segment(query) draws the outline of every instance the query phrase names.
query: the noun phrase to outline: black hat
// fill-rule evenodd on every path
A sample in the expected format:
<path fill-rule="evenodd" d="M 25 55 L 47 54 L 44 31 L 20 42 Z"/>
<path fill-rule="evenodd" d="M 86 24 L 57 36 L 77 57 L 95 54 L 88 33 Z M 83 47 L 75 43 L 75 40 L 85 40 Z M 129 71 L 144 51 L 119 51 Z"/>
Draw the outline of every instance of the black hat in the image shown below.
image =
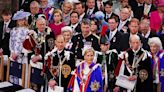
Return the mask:
<path fill-rule="evenodd" d="M 110 44 L 110 42 L 107 36 L 108 35 L 103 35 L 105 36 L 101 36 L 100 39 L 100 44 Z"/>

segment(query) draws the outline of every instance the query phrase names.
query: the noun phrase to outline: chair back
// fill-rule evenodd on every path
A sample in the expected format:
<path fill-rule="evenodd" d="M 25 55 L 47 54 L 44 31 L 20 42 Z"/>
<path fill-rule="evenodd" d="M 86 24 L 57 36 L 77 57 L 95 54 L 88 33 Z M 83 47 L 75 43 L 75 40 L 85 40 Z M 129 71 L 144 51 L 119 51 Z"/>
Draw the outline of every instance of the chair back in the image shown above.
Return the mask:
<path fill-rule="evenodd" d="M 2 55 L 0 58 L 0 81 L 4 81 L 4 57 Z"/>
<path fill-rule="evenodd" d="M 7 75 L 6 80 L 12 82 L 10 83 L 21 85 L 19 86 L 25 87 L 25 73 L 26 65 L 24 64 L 19 63 L 15 61 L 10 61 L 9 59 L 7 66 Z"/>
<path fill-rule="evenodd" d="M 32 67 L 29 63 L 29 67 L 28 70 L 29 68 L 28 73 L 28 88 L 30 88 L 38 92 L 40 91 L 42 85 L 43 87 L 44 84 L 44 77 L 42 73 L 42 69 L 41 69 L 34 67 Z"/>

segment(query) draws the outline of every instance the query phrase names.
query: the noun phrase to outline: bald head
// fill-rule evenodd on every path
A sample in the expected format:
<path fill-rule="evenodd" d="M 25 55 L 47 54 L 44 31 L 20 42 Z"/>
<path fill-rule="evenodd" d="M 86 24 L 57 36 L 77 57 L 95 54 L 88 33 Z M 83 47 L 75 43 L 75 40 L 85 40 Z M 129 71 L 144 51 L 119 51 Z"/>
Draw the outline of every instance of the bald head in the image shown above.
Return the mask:
<path fill-rule="evenodd" d="M 137 35 L 131 35 L 129 39 L 130 48 L 136 51 L 136 50 L 140 49 L 141 45 L 141 41 L 139 36 Z"/>

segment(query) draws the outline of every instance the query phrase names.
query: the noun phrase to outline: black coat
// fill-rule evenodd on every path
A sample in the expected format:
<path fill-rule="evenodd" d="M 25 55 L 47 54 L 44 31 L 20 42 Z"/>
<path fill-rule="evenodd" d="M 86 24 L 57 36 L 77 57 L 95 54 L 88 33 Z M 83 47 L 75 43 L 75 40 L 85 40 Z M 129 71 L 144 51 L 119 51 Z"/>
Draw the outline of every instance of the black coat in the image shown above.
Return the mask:
<path fill-rule="evenodd" d="M 142 58 L 139 62 L 138 65 L 139 63 L 138 67 L 134 69 L 134 73 L 133 76 L 136 72 L 137 76 L 137 81 L 136 88 L 136 92 L 153 92 L 153 85 L 152 72 L 150 58 L 147 53 L 145 58 L 145 55 L 144 57 L 145 59 Z M 128 55 L 127 59 L 128 61 L 130 66 L 132 66 L 133 61 L 134 57 L 134 51 L 133 53 L 132 49 L 130 49 L 127 51 Z M 136 57 L 138 57 L 137 60 L 138 60 L 143 53 L 144 53 L 144 54 L 148 52 L 146 52 L 142 49 L 141 49 L 136 53 Z M 140 78 L 140 72 L 142 71 L 146 71 L 148 75 L 149 76 L 145 79 L 144 80 L 141 76 Z M 127 69 L 127 68 L 124 68 L 124 75 L 130 76 L 130 74 Z M 125 64 L 123 65 L 126 67 Z"/>
<path fill-rule="evenodd" d="M 94 50 L 100 51 L 99 39 L 93 35 L 91 34 L 87 37 L 85 38 L 81 35 L 83 34 L 80 34 L 73 36 L 72 41 L 73 42 L 72 49 L 71 51 L 77 56 L 74 56 L 78 59 L 83 59 L 82 52 L 82 48 L 84 47 L 84 43 L 87 42 L 91 42 L 91 44 Z"/>
<path fill-rule="evenodd" d="M 116 49 L 118 53 L 121 51 L 121 42 L 122 36 L 123 34 L 121 32 L 117 31 L 116 33 L 110 41 L 110 49 Z M 109 39 L 110 32 L 109 30 L 106 34 L 107 34 L 107 35 Z"/>
<path fill-rule="evenodd" d="M 61 86 L 64 87 L 64 92 L 66 92 L 68 84 L 72 75 L 71 76 L 71 72 L 66 76 L 64 76 L 63 72 L 65 72 L 63 68 L 62 70 L 61 77 Z M 59 55 L 57 52 L 57 51 L 53 53 L 53 64 L 52 62 L 53 66 L 58 66 L 60 61 L 59 57 L 60 55 L 61 59 L 62 62 L 65 56 L 65 54 L 64 54 L 66 50 L 64 49 Z M 69 60 L 65 60 L 62 65 L 68 65 L 71 69 L 72 72 L 75 68 L 75 61 L 74 56 L 70 51 L 70 56 Z M 53 78 L 54 80 L 55 78 L 55 80 L 58 84 L 59 80 L 59 76 L 57 77 L 50 77 L 49 80 Z M 52 76 L 51 74 L 50 76 Z"/>
<path fill-rule="evenodd" d="M 116 81 L 115 77 L 114 77 L 113 78 L 109 76 L 112 75 L 114 76 L 114 73 L 116 67 L 118 63 L 118 55 L 116 51 L 112 50 L 110 52 L 105 54 L 105 61 L 107 69 L 108 79 L 108 90 L 113 89 L 115 86 L 115 81 Z M 103 65 L 104 61 L 103 63 L 103 54 L 98 54 L 97 57 L 97 62 L 95 63 L 98 63 L 102 65 L 102 72 L 106 71 L 104 69 L 105 67 Z"/>
<path fill-rule="evenodd" d="M 1 30 L 0 35 L 0 48 L 4 49 L 3 50 L 3 54 L 6 55 L 10 55 L 9 45 L 10 33 L 5 33 L 5 35 L 4 39 L 2 39 L 3 31 L 4 21 L 1 21 L 0 24 L 0 32 Z M 16 25 L 15 21 L 11 21 L 8 26 L 8 28 L 12 29 L 12 28 L 16 26 Z"/>
<path fill-rule="evenodd" d="M 24 2 L 21 0 L 19 0 L 19 9 L 21 10 L 22 9 L 27 12 L 30 12 L 30 3 L 34 0 L 24 0 Z M 23 3 L 22 4 L 22 2 L 23 2 Z"/>
<path fill-rule="evenodd" d="M 107 16 L 105 12 L 104 13 L 105 17 L 104 18 L 106 22 L 108 22 L 108 18 L 111 18 L 113 16 L 117 17 L 119 20 L 119 16 L 112 12 L 111 16 L 107 18 Z"/>

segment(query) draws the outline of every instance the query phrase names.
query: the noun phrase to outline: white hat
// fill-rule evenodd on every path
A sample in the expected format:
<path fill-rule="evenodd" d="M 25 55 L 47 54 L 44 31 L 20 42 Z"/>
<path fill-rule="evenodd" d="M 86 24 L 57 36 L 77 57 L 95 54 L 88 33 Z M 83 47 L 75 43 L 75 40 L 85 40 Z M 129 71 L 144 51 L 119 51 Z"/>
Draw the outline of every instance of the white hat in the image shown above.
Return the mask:
<path fill-rule="evenodd" d="M 72 29 L 70 26 L 65 26 L 61 28 L 62 33 L 63 32 L 70 31 L 72 33 L 73 30 Z"/>
<path fill-rule="evenodd" d="M 84 57 L 84 53 L 85 54 L 87 50 L 90 50 L 94 51 L 93 47 L 90 45 L 89 44 L 85 44 L 82 50 L 82 54 Z"/>
<path fill-rule="evenodd" d="M 25 18 L 31 15 L 29 12 L 19 11 L 17 11 L 14 15 L 12 19 L 13 20 L 17 20 Z"/>

